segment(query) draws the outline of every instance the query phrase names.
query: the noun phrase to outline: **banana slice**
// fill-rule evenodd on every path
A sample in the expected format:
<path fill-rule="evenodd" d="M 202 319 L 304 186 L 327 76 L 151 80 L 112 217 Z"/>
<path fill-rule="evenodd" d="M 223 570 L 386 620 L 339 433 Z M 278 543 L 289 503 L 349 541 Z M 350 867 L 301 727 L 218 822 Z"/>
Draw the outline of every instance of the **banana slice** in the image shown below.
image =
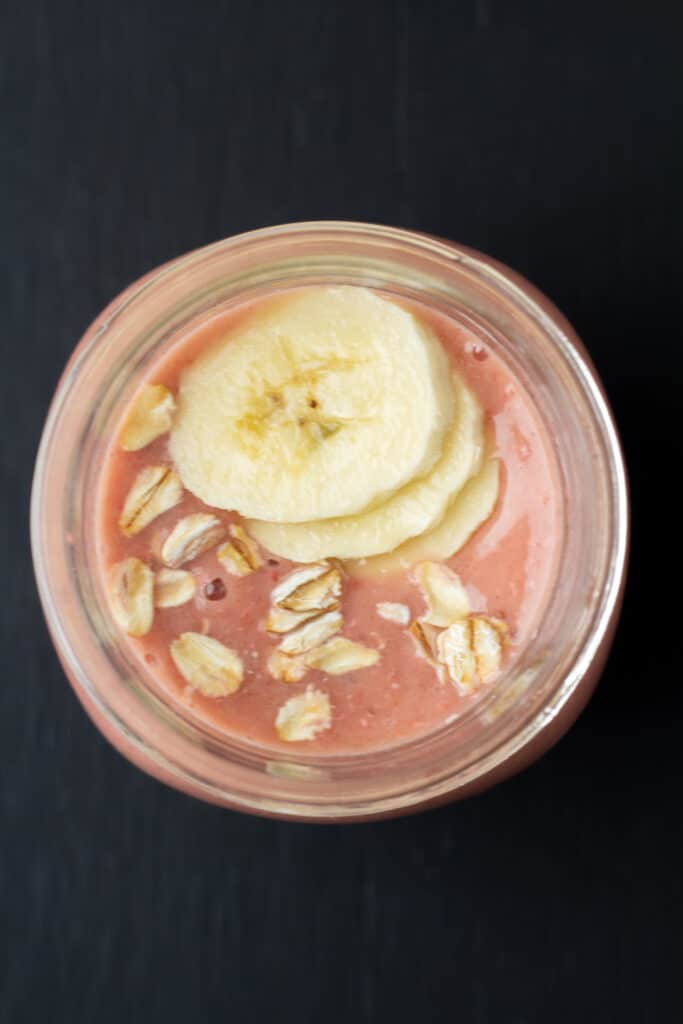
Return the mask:
<path fill-rule="evenodd" d="M 429 472 L 440 456 L 454 414 L 447 356 L 435 336 L 404 309 L 363 287 L 313 287 L 286 296 L 246 322 L 190 366 L 181 377 L 177 410 L 170 438 L 170 451 L 184 486 L 210 506 L 237 511 L 249 518 L 295 523 L 352 515 L 380 502 L 413 479 Z"/>
<path fill-rule="evenodd" d="M 388 575 L 404 571 L 419 562 L 428 560 L 443 561 L 449 558 L 462 548 L 476 530 L 489 518 L 495 506 L 499 491 L 500 473 L 499 460 L 490 457 L 485 462 L 478 474 L 468 481 L 447 511 L 441 522 L 432 530 L 407 542 L 388 554 L 362 560 L 348 562 L 345 567 L 349 573 L 357 577 Z"/>
<path fill-rule="evenodd" d="M 253 520 L 248 523 L 250 531 L 260 544 L 281 557 L 301 562 L 311 562 L 331 557 L 354 559 L 385 553 L 434 526 L 445 513 L 446 508 L 471 475 L 478 470 L 483 454 L 483 416 L 477 401 L 457 375 L 453 379 L 455 403 L 455 421 L 446 438 L 442 456 L 428 475 L 409 484 L 376 508 L 354 516 L 328 519 L 322 522 L 292 523 L 276 523 Z"/>

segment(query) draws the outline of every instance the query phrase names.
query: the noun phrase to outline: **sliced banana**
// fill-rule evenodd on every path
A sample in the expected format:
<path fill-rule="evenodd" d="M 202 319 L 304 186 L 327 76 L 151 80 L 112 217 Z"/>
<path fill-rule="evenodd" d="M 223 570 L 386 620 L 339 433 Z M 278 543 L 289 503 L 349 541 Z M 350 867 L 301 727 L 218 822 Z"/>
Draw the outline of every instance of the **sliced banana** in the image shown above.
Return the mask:
<path fill-rule="evenodd" d="M 249 522 L 249 530 L 261 545 L 280 556 L 294 561 L 309 562 L 331 557 L 357 559 L 392 551 L 407 540 L 435 526 L 444 515 L 449 504 L 480 466 L 483 455 L 483 418 L 479 404 L 457 374 L 453 379 L 455 398 L 455 420 L 446 438 L 442 456 L 428 475 L 409 484 L 375 508 L 357 515 L 331 518 L 321 522 L 288 523 L 253 520 Z M 401 439 L 397 436 L 395 443 L 400 446 Z"/>
<path fill-rule="evenodd" d="M 448 559 L 460 550 L 478 528 L 489 518 L 495 506 L 499 491 L 500 469 L 498 459 L 491 458 L 486 460 L 478 474 L 468 481 L 453 503 L 447 510 L 443 520 L 432 530 L 407 542 L 388 554 L 346 563 L 345 568 L 355 577 L 388 575 L 404 571 L 419 562 L 427 559 L 437 561 Z"/>
<path fill-rule="evenodd" d="M 170 443 L 171 453 L 184 486 L 210 506 L 238 511 L 247 518 L 294 524 L 353 515 L 379 503 L 417 477 L 426 475 L 440 458 L 454 412 L 447 357 L 436 337 L 408 311 L 365 288 L 346 286 L 299 289 L 249 319 L 182 373 Z M 471 441 L 463 417 L 458 418 L 465 436 L 458 435 L 457 449 L 466 448 Z M 411 535 L 412 525 L 407 526 L 391 546 Z M 462 451 L 460 462 L 469 468 L 472 453 Z M 374 550 L 386 550 L 385 541 L 379 536 Z M 321 542 L 311 546 L 326 550 L 330 545 Z"/>

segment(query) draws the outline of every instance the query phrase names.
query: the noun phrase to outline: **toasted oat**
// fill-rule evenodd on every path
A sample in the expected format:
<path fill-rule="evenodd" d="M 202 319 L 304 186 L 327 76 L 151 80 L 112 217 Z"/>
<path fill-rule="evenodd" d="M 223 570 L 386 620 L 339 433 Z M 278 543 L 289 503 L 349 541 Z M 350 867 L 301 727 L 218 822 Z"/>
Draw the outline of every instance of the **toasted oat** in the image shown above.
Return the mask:
<path fill-rule="evenodd" d="M 178 670 L 185 680 L 207 697 L 223 697 L 234 693 L 240 688 L 243 677 L 243 666 L 238 654 L 214 638 L 195 632 L 185 632 L 175 639 L 170 646 L 170 653 Z"/>
<path fill-rule="evenodd" d="M 238 576 L 246 576 L 260 567 L 263 563 L 263 559 L 255 542 L 239 524 L 232 524 L 229 528 L 232 540 L 225 542 L 216 552 L 217 558 L 228 573 Z"/>
<path fill-rule="evenodd" d="M 113 566 L 109 576 L 109 596 L 112 613 L 118 625 L 130 635 L 138 637 L 147 634 L 152 626 L 154 614 L 154 602 L 153 597 L 154 575 L 151 569 L 138 558 L 129 557 Z"/>
<path fill-rule="evenodd" d="M 431 664 L 441 683 L 445 683 L 445 670 L 438 660 L 437 649 L 437 640 L 441 631 L 436 627 L 420 619 L 412 622 L 408 630 L 414 641 L 419 655 Z"/>
<path fill-rule="evenodd" d="M 271 594 L 272 605 L 267 617 L 265 625 L 267 632 L 275 634 L 290 634 L 280 643 L 280 649 L 288 653 L 300 653 L 312 646 L 322 643 L 341 628 L 342 619 L 338 611 L 340 602 L 342 579 L 340 570 L 327 562 L 304 566 L 290 573 L 276 585 Z"/>
<path fill-rule="evenodd" d="M 279 646 L 280 651 L 289 654 L 301 654 L 325 642 L 342 628 L 343 622 L 341 612 L 333 610 L 307 622 L 285 635 Z"/>
<path fill-rule="evenodd" d="M 287 683 L 301 681 L 309 670 L 314 669 L 333 675 L 343 674 L 376 664 L 380 656 L 378 651 L 343 637 L 334 637 L 319 645 L 297 654 L 288 654 L 279 648 L 273 651 L 268 661 L 268 670 L 274 678 Z"/>
<path fill-rule="evenodd" d="M 434 660 L 436 657 L 436 643 L 439 633 L 439 629 L 421 619 L 412 622 L 408 631 L 414 639 L 418 649 L 418 653 L 429 660 Z"/>
<path fill-rule="evenodd" d="M 218 548 L 216 552 L 216 557 L 226 571 L 232 575 L 243 577 L 249 574 L 253 571 L 251 567 L 237 547 L 232 542 L 227 541 Z"/>
<path fill-rule="evenodd" d="M 282 634 L 287 633 L 319 614 L 316 610 L 305 612 L 292 612 L 274 605 L 269 611 L 265 624 L 266 631 L 273 634 Z"/>
<path fill-rule="evenodd" d="M 170 429 L 175 408 L 175 401 L 173 395 L 164 385 L 145 385 L 135 398 L 120 437 L 121 447 L 126 451 L 136 451 L 142 449 Z"/>
<path fill-rule="evenodd" d="M 283 607 L 290 607 L 285 602 L 301 588 L 327 574 L 332 568 L 329 562 L 320 562 L 304 566 L 291 572 L 280 581 L 273 590 L 271 596 L 272 603 Z"/>
<path fill-rule="evenodd" d="M 303 655 L 289 655 L 277 649 L 271 653 L 267 663 L 267 667 L 270 674 L 274 679 L 287 683 L 300 682 L 309 670 Z"/>
<path fill-rule="evenodd" d="M 501 620 L 482 615 L 472 615 L 454 623 L 440 634 L 437 641 L 437 654 L 440 662 L 446 666 L 451 681 L 464 694 L 470 693 L 475 688 L 477 681 L 484 681 L 501 668 L 503 651 L 507 642 L 508 632 L 507 624 Z"/>
<path fill-rule="evenodd" d="M 161 608 L 175 607 L 184 604 L 193 598 L 197 588 L 196 580 L 192 573 L 184 570 L 162 568 L 155 574 L 154 587 L 154 597 L 156 607 Z"/>
<path fill-rule="evenodd" d="M 402 603 L 390 602 L 378 602 L 376 608 L 378 615 L 385 620 L 401 625 L 408 625 L 410 618 L 410 610 L 408 606 Z"/>
<path fill-rule="evenodd" d="M 415 575 L 424 594 L 427 605 L 427 611 L 422 620 L 434 626 L 444 628 L 467 616 L 471 610 L 467 593 L 458 576 L 446 566 L 433 562 L 424 562 L 415 567 Z"/>
<path fill-rule="evenodd" d="M 175 526 L 171 533 L 164 542 L 161 551 L 161 556 L 166 565 L 172 568 L 176 568 L 194 559 L 220 542 L 225 534 L 225 527 L 215 516 L 205 513 L 195 513 L 182 518 Z"/>
<path fill-rule="evenodd" d="M 318 647 L 314 648 L 302 656 L 308 667 L 317 669 L 328 674 L 336 675 L 354 671 L 375 664 L 379 659 L 380 655 L 378 651 L 343 637 L 335 637 Z"/>
<path fill-rule="evenodd" d="M 317 734 L 330 728 L 332 721 L 332 716 L 329 698 L 326 693 L 309 687 L 304 693 L 289 699 L 278 711 L 275 722 L 275 726 L 279 736 L 283 741 L 294 742 L 312 740 Z"/>
<path fill-rule="evenodd" d="M 479 615 L 471 617 L 472 643 L 478 676 L 483 680 L 500 669 L 501 665 L 503 652 L 508 636 L 508 628 L 506 623 L 499 619 Z"/>
<path fill-rule="evenodd" d="M 319 612 L 338 607 L 342 586 L 341 572 L 335 568 L 330 568 L 327 572 L 300 584 L 286 596 L 279 599 L 277 603 L 281 608 L 295 612 L 306 612 L 310 611 Z"/>
<path fill-rule="evenodd" d="M 182 484 L 176 473 L 167 466 L 158 465 L 146 467 L 138 473 L 127 495 L 119 521 L 119 526 L 123 534 L 129 537 L 135 536 L 158 516 L 174 507 L 182 498 Z"/>
<path fill-rule="evenodd" d="M 446 668 L 451 681 L 462 694 L 469 694 L 474 688 L 477 675 L 477 666 L 475 657 L 472 647 L 472 623 L 470 619 L 462 619 L 452 624 L 439 635 L 437 641 L 437 649 L 438 659 Z"/>

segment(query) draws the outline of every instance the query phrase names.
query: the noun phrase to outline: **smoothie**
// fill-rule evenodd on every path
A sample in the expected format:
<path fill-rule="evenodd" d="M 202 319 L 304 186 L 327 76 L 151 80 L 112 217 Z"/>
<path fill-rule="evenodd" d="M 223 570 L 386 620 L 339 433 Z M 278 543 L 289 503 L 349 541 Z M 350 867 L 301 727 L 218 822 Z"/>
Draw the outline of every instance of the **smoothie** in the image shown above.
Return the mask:
<path fill-rule="evenodd" d="M 360 288 L 323 286 L 285 291 L 213 315 L 170 343 L 148 370 L 105 454 L 99 478 L 97 535 L 98 563 L 115 624 L 147 685 L 214 729 L 264 748 L 299 748 L 319 754 L 360 753 L 416 739 L 460 715 L 494 686 L 535 633 L 554 578 L 563 532 L 561 491 L 550 439 L 520 382 L 473 326 L 412 302 Z"/>

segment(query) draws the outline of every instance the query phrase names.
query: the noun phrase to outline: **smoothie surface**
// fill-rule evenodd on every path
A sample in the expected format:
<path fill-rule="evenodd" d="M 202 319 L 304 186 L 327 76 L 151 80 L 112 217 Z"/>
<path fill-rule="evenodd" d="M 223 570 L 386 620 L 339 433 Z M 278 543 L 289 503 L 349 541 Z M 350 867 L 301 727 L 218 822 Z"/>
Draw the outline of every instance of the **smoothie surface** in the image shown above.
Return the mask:
<path fill-rule="evenodd" d="M 195 578 L 194 596 L 178 606 L 156 607 L 151 628 L 141 636 L 122 635 L 147 684 L 190 715 L 235 738 L 267 748 L 319 754 L 353 754 L 394 745 L 420 737 L 464 712 L 498 676 L 468 690 L 454 685 L 419 648 L 408 626 L 425 613 L 425 596 L 412 568 L 390 569 L 378 558 L 376 572 L 371 558 L 331 564 L 340 568 L 342 581 L 339 609 L 343 618 L 342 636 L 378 653 L 375 663 L 336 676 L 311 665 L 299 681 L 287 682 L 275 677 L 268 666 L 282 638 L 265 630 L 275 586 L 301 565 L 256 544 L 257 566 L 243 575 L 233 575 L 216 556 L 219 543 L 177 567 Z M 551 444 L 536 409 L 508 368 L 472 328 L 415 302 L 399 302 L 438 339 L 451 367 L 474 396 L 483 413 L 488 455 L 499 459 L 499 492 L 492 512 L 457 553 L 442 561 L 463 584 L 473 612 L 506 624 L 504 670 L 534 635 L 554 578 L 563 532 L 561 490 Z M 230 542 L 229 524 L 247 525 L 236 512 L 207 505 L 185 488 L 177 502 L 132 536 L 122 532 L 119 519 L 138 474 L 149 467 L 172 467 L 168 432 L 135 451 L 122 449 L 122 426 L 110 443 L 103 460 L 98 489 L 97 556 L 104 586 L 109 586 L 113 568 L 129 558 L 138 558 L 156 574 L 164 567 L 163 547 L 179 520 L 198 513 L 215 515 Z M 212 317 L 169 344 L 148 369 L 140 385 L 161 385 L 177 396 L 185 369 L 281 298 L 249 302 Z M 186 632 L 209 636 L 236 653 L 243 672 L 237 690 L 223 696 L 206 696 L 182 674 L 170 651 L 173 641 Z M 282 739 L 274 724 L 285 702 L 308 691 L 327 695 L 332 721 L 310 738 L 292 742 Z M 402 607 L 387 618 L 386 605 Z"/>

